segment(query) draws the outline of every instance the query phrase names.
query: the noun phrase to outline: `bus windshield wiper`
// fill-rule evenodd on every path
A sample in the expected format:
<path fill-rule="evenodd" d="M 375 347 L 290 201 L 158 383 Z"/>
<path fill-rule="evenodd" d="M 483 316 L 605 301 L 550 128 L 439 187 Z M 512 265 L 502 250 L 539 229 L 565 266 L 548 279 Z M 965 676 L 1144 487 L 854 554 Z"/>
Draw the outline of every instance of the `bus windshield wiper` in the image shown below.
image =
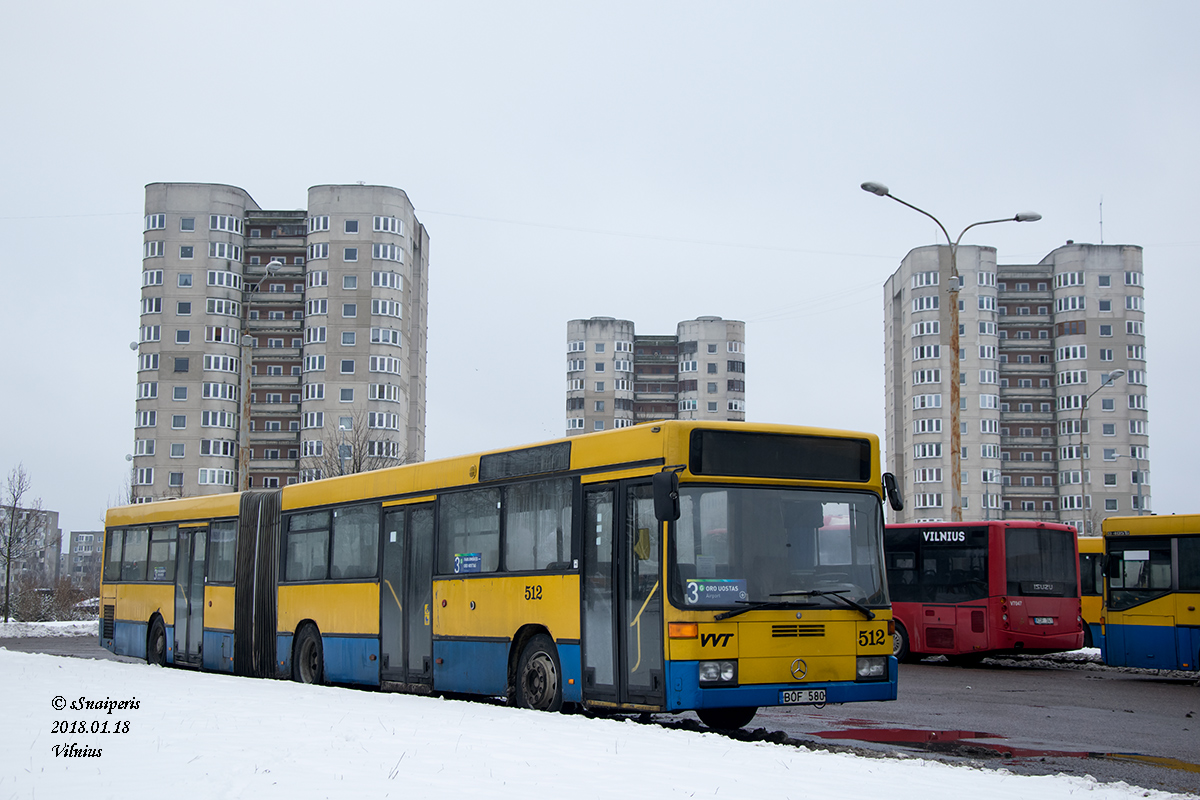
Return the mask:
<path fill-rule="evenodd" d="M 856 601 L 845 597 L 844 593 L 849 590 L 825 590 L 816 589 L 812 590 L 798 590 L 771 594 L 770 597 L 790 597 L 794 596 L 807 597 L 832 597 L 862 612 L 868 620 L 873 620 L 876 616 L 873 611 Z"/>
<path fill-rule="evenodd" d="M 714 621 L 718 621 L 728 619 L 745 613 L 752 610 L 775 609 L 794 607 L 800 604 L 786 601 L 762 601 L 741 600 L 735 601 L 745 607 L 730 610 L 722 612 L 714 617 Z"/>

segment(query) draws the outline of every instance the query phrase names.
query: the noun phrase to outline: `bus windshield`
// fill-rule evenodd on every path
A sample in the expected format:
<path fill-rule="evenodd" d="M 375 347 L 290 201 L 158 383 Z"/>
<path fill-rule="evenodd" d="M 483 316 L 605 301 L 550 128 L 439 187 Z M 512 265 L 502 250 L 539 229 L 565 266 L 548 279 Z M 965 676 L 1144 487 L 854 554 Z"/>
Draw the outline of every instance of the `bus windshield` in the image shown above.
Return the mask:
<path fill-rule="evenodd" d="M 879 497 L 869 493 L 772 488 L 683 486 L 680 490 L 681 515 L 675 527 L 673 552 L 675 581 L 670 596 L 684 608 L 732 608 L 746 603 L 779 602 L 794 605 L 844 606 L 836 596 L 818 595 L 803 598 L 788 595 L 808 591 L 836 593 L 849 600 L 872 606 L 887 606 L 888 598 L 882 567 L 882 512 Z"/>
<path fill-rule="evenodd" d="M 1108 539 L 1109 563 L 1108 569 L 1109 581 L 1108 607 L 1114 610 L 1124 610 L 1164 595 L 1170 591 L 1172 586 L 1171 565 L 1171 539 L 1166 537 L 1139 537 L 1127 539 Z"/>
<path fill-rule="evenodd" d="M 1077 597 L 1077 561 L 1074 533 L 1065 530 L 1030 528 L 1008 528 L 1005 533 L 1007 584 L 1007 595 L 1033 596 Z"/>

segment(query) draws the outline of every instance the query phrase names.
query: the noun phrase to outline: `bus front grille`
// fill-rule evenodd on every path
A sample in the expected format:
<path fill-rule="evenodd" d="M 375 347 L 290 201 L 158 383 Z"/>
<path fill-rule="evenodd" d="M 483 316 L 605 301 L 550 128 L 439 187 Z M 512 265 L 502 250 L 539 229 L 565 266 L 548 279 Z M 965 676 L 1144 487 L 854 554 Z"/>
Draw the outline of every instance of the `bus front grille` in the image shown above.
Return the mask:
<path fill-rule="evenodd" d="M 825 637 L 825 624 L 776 624 L 772 626 L 772 638 L 809 637 Z"/>

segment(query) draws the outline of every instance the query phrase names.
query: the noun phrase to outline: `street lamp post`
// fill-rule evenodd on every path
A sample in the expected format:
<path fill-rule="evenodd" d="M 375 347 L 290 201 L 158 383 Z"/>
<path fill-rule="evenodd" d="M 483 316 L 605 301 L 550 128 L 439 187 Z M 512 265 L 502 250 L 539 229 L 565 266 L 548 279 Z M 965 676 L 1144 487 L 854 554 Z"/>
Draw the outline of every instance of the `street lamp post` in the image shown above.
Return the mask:
<path fill-rule="evenodd" d="M 1135 467 L 1137 478 L 1137 515 L 1140 516 L 1143 514 L 1142 508 L 1144 503 L 1142 491 L 1142 486 L 1144 479 L 1140 466 L 1141 461 L 1140 456 L 1132 455 L 1118 455 L 1117 458 L 1128 458 L 1135 461 Z"/>
<path fill-rule="evenodd" d="M 251 287 L 243 281 L 242 326 L 239 337 L 241 409 L 239 425 L 237 463 L 238 467 L 238 490 L 243 491 L 249 489 L 249 448 L 248 443 L 251 412 L 251 398 L 250 387 L 252 352 L 248 345 L 249 337 L 250 300 L 253 295 L 257 293 L 263 281 L 268 279 L 273 273 L 285 265 L 277 259 L 272 259 L 265 267 L 264 275 Z"/>
<path fill-rule="evenodd" d="M 1033 222 L 1041 219 L 1041 215 L 1034 212 L 1023 212 L 1007 218 L 979 221 L 969 225 L 961 231 L 957 238 L 952 239 L 944 225 L 930 213 L 891 194 L 887 186 L 874 182 L 866 182 L 860 185 L 863 190 L 882 197 L 887 197 L 933 220 L 946 238 L 950 248 L 950 284 L 948 288 L 950 308 L 950 405 L 952 494 L 951 521 L 962 521 L 961 486 L 960 375 L 959 320 L 958 293 L 960 285 L 956 259 L 957 249 L 964 234 L 970 229 L 983 225 L 1012 221 L 1019 222 Z"/>
<path fill-rule="evenodd" d="M 1116 379 L 1121 377 L 1125 374 L 1124 370 L 1118 369 L 1108 375 L 1098 388 L 1083 398 L 1080 411 L 1079 430 L 1080 440 L 1079 449 L 1081 494 L 1080 499 L 1080 508 L 1081 512 L 1085 511 L 1086 485 L 1085 479 L 1084 460 L 1083 430 L 1084 414 L 1091 397 L 1112 384 Z M 1084 528 L 1088 527 L 1085 516 Z"/>

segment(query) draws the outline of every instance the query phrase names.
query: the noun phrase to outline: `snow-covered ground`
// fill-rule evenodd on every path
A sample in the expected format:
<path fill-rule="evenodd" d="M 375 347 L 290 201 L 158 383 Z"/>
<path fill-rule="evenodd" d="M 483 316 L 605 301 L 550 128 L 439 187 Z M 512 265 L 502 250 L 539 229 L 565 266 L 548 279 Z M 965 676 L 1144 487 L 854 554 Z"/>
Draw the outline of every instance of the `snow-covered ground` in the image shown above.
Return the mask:
<path fill-rule="evenodd" d="M 665 729 L 633 722 L 533 712 L 493 705 L 204 674 L 132 664 L 0 651 L 0 684 L 7 688 L 0 734 L 0 797 L 128 797 L 132 793 L 186 792 L 197 797 L 310 798 L 336 797 L 619 798 L 685 797 L 925 800 L 930 797 L 1077 799 L 1167 798 L 1180 796 L 1066 776 L 1024 776 L 915 759 L 872 758 L 764 743 L 739 742 L 714 734 Z"/>
<path fill-rule="evenodd" d="M 0 623 L 0 640 L 7 638 L 34 637 L 81 636 L 85 635 L 98 636 L 98 620 L 88 621 L 44 622 L 6 622 Z"/>

